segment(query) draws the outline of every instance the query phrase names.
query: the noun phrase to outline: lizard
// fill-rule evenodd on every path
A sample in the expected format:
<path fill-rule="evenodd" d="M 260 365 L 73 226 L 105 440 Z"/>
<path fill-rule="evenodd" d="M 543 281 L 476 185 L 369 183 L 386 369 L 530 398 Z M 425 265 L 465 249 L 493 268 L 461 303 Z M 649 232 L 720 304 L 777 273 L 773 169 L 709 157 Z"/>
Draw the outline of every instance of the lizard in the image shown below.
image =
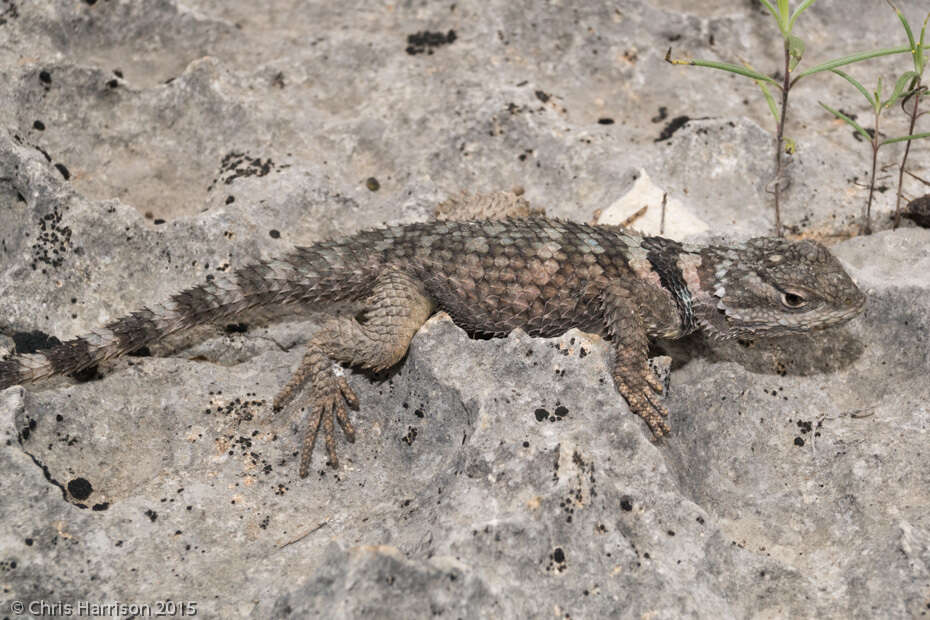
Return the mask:
<path fill-rule="evenodd" d="M 334 429 L 338 422 L 347 441 L 354 442 L 355 432 L 346 408 L 357 409 L 360 402 L 346 380 L 342 364 L 379 372 L 401 362 L 417 329 L 435 312 L 442 310 L 471 336 L 501 337 L 518 328 L 532 336 L 553 337 L 573 327 L 611 340 L 612 374 L 616 389 L 657 439 L 670 433 L 663 383 L 648 365 L 649 339 L 677 339 L 699 330 L 716 339 L 801 333 L 846 322 L 861 312 L 867 298 L 828 249 L 815 241 L 762 237 L 728 245 L 692 245 L 615 226 L 586 224 L 547 217 L 511 194 L 450 201 L 439 206 L 437 220 L 364 230 L 344 238 L 297 247 L 277 257 L 247 265 L 215 279 L 184 290 L 160 303 L 117 319 L 89 333 L 38 352 L 21 354 L 0 360 L 0 389 L 78 371 L 190 328 L 232 317 L 246 310 L 301 304 L 320 310 L 351 302 L 362 305 L 359 315 L 334 315 L 311 337 L 301 363 L 273 402 L 273 411 L 303 404 L 310 412 L 302 440 L 298 475 L 307 477 L 318 433 L 322 430 L 330 467 L 339 467 Z M 467 219 L 483 212 L 485 219 Z M 463 205 L 464 219 L 455 213 Z"/>

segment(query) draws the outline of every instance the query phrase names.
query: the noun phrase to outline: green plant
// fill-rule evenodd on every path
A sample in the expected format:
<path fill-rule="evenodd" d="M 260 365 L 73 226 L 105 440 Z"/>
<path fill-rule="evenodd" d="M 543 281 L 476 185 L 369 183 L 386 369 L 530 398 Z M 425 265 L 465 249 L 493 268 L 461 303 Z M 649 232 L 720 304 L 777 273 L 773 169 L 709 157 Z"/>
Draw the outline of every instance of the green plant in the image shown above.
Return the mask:
<path fill-rule="evenodd" d="M 880 130 L 880 120 L 882 112 L 891 107 L 899 100 L 905 84 L 909 76 L 903 74 L 897 82 L 891 96 L 886 100 L 882 101 L 882 81 L 879 77 L 877 89 L 871 94 L 856 80 L 844 72 L 837 70 L 832 71 L 842 77 L 855 86 L 868 101 L 873 111 L 873 126 L 870 132 L 865 129 L 851 117 L 821 102 L 820 105 L 832 114 L 849 125 L 871 145 L 872 151 L 872 161 L 869 185 L 869 193 L 860 228 L 860 234 L 871 234 L 871 219 L 870 212 L 874 194 L 879 149 L 886 144 L 907 140 L 915 136 L 908 136 L 882 140 Z"/>
<path fill-rule="evenodd" d="M 921 83 L 924 70 L 930 60 L 930 55 L 925 55 L 926 50 L 925 39 L 930 13 L 925 18 L 921 30 L 919 42 L 915 42 L 913 34 L 909 24 L 903 14 L 892 2 L 888 0 L 889 4 L 896 13 L 904 28 L 908 38 L 914 67 L 913 71 L 914 75 L 908 87 L 908 92 L 902 98 L 901 106 L 909 117 L 909 136 L 914 135 L 917 118 L 925 113 L 919 110 L 921 96 L 927 92 L 927 87 Z M 901 213 L 901 203 L 903 192 L 903 180 L 912 139 L 907 139 L 904 154 L 899 168 L 899 172 L 894 221 L 895 230 L 900 223 Z M 917 137 L 927 137 L 928 134 L 917 134 Z"/>
<path fill-rule="evenodd" d="M 911 142 L 916 139 L 930 137 L 930 132 L 913 134 L 916 119 L 922 114 L 918 111 L 919 97 L 924 87 L 920 84 L 921 76 L 927 60 L 924 54 L 924 37 L 928 20 L 925 20 L 919 43 L 915 43 L 910 27 L 903 15 L 893 4 L 889 2 L 904 26 L 909 40 L 908 50 L 913 52 L 915 69 L 904 72 L 896 81 L 893 91 L 887 100 L 882 101 L 882 81 L 879 77 L 877 89 L 870 94 L 862 84 L 844 72 L 834 68 L 830 70 L 853 85 L 868 101 L 873 111 L 873 127 L 871 132 L 867 131 L 851 117 L 819 102 L 826 110 L 849 125 L 872 146 L 872 161 L 869 185 L 869 192 L 860 227 L 860 234 L 871 234 L 871 209 L 874 193 L 879 149 L 888 144 L 899 142 L 907 142 L 903 159 L 900 166 L 895 214 L 895 227 L 900 221 L 900 202 L 902 194 L 903 176 Z M 879 130 L 880 119 L 882 112 L 894 106 L 900 100 L 904 106 L 909 100 L 912 105 L 910 115 L 910 127 L 908 135 L 892 138 L 882 139 Z"/>
<path fill-rule="evenodd" d="M 760 88 L 776 123 L 777 128 L 775 142 L 775 169 L 773 186 L 774 202 L 774 227 L 776 236 L 782 236 L 781 213 L 781 194 L 784 169 L 783 153 L 794 153 L 795 141 L 785 137 L 785 128 L 790 91 L 800 80 L 809 76 L 868 59 L 893 54 L 908 52 L 912 49 L 907 46 L 859 52 L 819 64 L 807 70 L 795 72 L 805 52 L 805 43 L 792 32 L 798 17 L 813 4 L 816 0 L 804 0 L 792 13 L 788 0 L 760 0 L 776 21 L 783 40 L 784 58 L 780 81 L 757 71 L 746 64 L 738 65 L 732 63 L 702 60 L 671 59 L 671 47 L 665 57 L 666 61 L 673 64 L 700 66 L 726 71 L 753 79 Z M 776 102 L 769 87 L 780 89 L 780 107 Z"/>

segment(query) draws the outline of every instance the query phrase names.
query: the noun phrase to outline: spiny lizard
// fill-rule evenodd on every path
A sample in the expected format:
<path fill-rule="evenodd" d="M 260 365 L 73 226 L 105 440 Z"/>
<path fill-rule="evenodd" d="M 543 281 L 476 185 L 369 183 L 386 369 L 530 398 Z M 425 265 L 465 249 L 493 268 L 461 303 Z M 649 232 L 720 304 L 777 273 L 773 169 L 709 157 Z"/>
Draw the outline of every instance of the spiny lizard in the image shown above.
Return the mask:
<path fill-rule="evenodd" d="M 844 322 L 860 313 L 866 298 L 827 249 L 815 242 L 760 237 L 733 246 L 697 246 L 608 226 L 595 226 L 538 216 L 524 210 L 523 217 L 465 221 L 443 220 L 366 230 L 343 239 L 296 248 L 281 257 L 243 267 L 235 272 L 181 292 L 162 303 L 125 316 L 87 334 L 38 353 L 19 355 L 0 361 L 0 389 L 82 369 L 129 352 L 181 330 L 234 316 L 251 308 L 267 308 L 297 303 L 318 307 L 353 301 L 363 303 L 361 315 L 332 317 L 311 340 L 301 365 L 273 402 L 278 411 L 297 395 L 309 406 L 311 419 L 304 434 L 299 475 L 307 476 L 316 436 L 322 427 L 330 465 L 338 466 L 333 432 L 337 421 L 350 442 L 355 436 L 345 405 L 355 408 L 359 401 L 334 362 L 375 370 L 391 367 L 402 359 L 415 332 L 435 311 L 442 310 L 471 335 L 502 336 L 517 328 L 537 337 L 555 336 L 573 327 L 610 337 L 614 354 L 612 373 L 618 391 L 657 437 L 669 433 L 662 384 L 647 364 L 649 338 L 679 338 L 700 329 L 717 338 L 775 335 L 803 332 Z"/>

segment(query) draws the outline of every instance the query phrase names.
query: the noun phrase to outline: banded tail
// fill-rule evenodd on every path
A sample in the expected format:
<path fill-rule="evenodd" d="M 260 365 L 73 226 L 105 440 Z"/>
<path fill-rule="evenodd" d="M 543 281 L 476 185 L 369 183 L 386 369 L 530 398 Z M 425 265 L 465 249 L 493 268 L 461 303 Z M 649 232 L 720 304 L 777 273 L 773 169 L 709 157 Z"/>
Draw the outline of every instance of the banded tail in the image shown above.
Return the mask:
<path fill-rule="evenodd" d="M 0 360 L 0 389 L 84 369 L 105 360 L 126 354 L 182 330 L 232 317 L 248 309 L 259 307 L 274 307 L 292 303 L 323 304 L 364 297 L 375 276 L 377 259 L 350 238 L 340 242 L 324 242 L 308 247 L 299 247 L 282 257 L 253 264 L 176 294 L 163 303 L 131 313 L 89 333 L 37 353 L 17 355 L 7 360 Z"/>

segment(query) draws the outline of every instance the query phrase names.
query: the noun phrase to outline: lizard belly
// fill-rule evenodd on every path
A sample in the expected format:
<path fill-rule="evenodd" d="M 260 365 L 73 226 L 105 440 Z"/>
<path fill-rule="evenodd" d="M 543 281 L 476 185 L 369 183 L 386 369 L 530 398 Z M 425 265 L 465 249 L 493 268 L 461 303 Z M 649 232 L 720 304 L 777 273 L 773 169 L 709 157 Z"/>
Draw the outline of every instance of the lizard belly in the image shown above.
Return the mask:
<path fill-rule="evenodd" d="M 560 295 L 546 299 L 539 297 L 529 300 L 518 291 L 510 291 L 503 294 L 496 294 L 489 291 L 486 295 L 463 298 L 458 294 L 439 294 L 435 296 L 438 308 L 448 313 L 454 322 L 470 334 L 476 336 L 504 336 L 518 328 L 533 336 L 542 337 L 557 336 L 574 327 L 586 332 L 601 333 L 603 322 L 593 303 L 584 303 L 580 296 Z"/>

